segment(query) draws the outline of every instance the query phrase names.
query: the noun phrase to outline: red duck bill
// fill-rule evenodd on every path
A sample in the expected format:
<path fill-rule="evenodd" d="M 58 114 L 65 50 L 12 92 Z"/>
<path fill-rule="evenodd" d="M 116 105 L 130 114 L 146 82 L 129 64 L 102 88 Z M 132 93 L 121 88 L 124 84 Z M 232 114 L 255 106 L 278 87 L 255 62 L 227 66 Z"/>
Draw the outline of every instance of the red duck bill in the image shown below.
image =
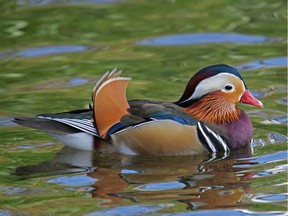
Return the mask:
<path fill-rule="evenodd" d="M 262 102 L 257 99 L 253 96 L 249 90 L 245 90 L 245 91 L 240 101 L 242 103 L 252 105 L 257 107 L 261 107 L 262 108 L 263 106 Z"/>

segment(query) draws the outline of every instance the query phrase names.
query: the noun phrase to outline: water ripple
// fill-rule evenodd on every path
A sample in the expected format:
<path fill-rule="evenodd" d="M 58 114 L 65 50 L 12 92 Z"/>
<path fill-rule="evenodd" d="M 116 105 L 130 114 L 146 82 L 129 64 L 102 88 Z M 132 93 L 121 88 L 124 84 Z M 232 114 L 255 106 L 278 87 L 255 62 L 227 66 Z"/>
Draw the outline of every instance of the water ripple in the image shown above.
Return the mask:
<path fill-rule="evenodd" d="M 277 100 L 280 104 L 288 105 L 288 99 L 286 98 L 281 98 Z"/>
<path fill-rule="evenodd" d="M 267 92 L 261 91 L 251 91 L 252 95 L 255 97 L 259 99 L 264 98 L 267 94 Z"/>
<path fill-rule="evenodd" d="M 237 66 L 236 68 L 240 70 L 253 70 L 266 68 L 279 67 L 287 67 L 287 57 L 285 56 L 281 57 L 276 57 L 270 58 L 254 61 Z"/>
<path fill-rule="evenodd" d="M 23 0 L 18 0 L 17 3 L 19 5 L 24 5 L 37 6 L 42 5 L 59 4 L 88 4 L 111 3 L 115 3 L 122 2 L 125 0 L 79 0 L 68 0 L 70 1 L 64 0 L 31 0 L 27 1 Z"/>
<path fill-rule="evenodd" d="M 144 40 L 136 42 L 137 45 L 144 45 L 161 46 L 186 45 L 191 44 L 189 45 L 200 44 L 209 44 L 230 43 L 243 44 L 258 43 L 262 43 L 271 41 L 271 39 L 263 36 L 233 33 L 191 33 L 189 34 L 182 34 L 162 36 Z"/>
<path fill-rule="evenodd" d="M 15 118 L 8 117 L 0 116 L 0 128 L 1 126 L 5 127 L 12 126 L 18 125 L 17 124 L 13 122 L 13 119 Z"/>
<path fill-rule="evenodd" d="M 267 176 L 274 175 L 279 173 L 286 172 L 288 171 L 288 165 L 286 164 L 282 164 L 284 165 L 280 165 L 273 168 L 258 172 L 256 172 L 253 176 L 253 178 L 257 178 Z"/>
<path fill-rule="evenodd" d="M 23 50 L 16 53 L 15 56 L 20 57 L 34 57 L 46 55 L 57 54 L 64 53 L 68 53 L 83 52 L 89 49 L 85 46 L 81 45 L 60 45 L 56 46 L 56 45 L 54 46 L 41 47 L 33 48 L 28 48 Z"/>
<path fill-rule="evenodd" d="M 283 202 L 288 200 L 288 194 L 284 193 L 282 194 L 273 194 L 265 195 L 267 194 L 257 196 L 253 198 L 252 199 L 253 202 L 264 203 L 279 202 Z"/>
<path fill-rule="evenodd" d="M 287 157 L 288 151 L 278 151 L 280 152 L 270 153 L 272 154 L 261 155 L 257 157 L 253 158 L 244 158 L 238 159 L 238 164 L 234 164 L 233 167 L 235 168 L 246 167 L 250 167 L 254 165 L 265 164 L 266 164 L 283 161 L 287 160 Z M 249 160 L 249 163 L 243 164 L 241 164 L 242 159 L 243 160 Z"/>
<path fill-rule="evenodd" d="M 5 194 L 6 195 L 29 195 L 42 194 L 46 194 L 50 192 L 56 192 L 53 190 L 40 189 L 34 188 L 29 188 L 19 187 L 5 186 L 1 186 L 0 189 L 1 193 Z"/>
<path fill-rule="evenodd" d="M 285 136 L 285 135 L 274 132 L 270 132 L 269 134 L 268 132 L 268 136 L 270 143 L 274 143 L 272 144 L 276 143 L 287 142 L 288 140 L 287 136 Z"/>
<path fill-rule="evenodd" d="M 185 187 L 186 185 L 177 181 L 172 181 L 174 182 L 162 182 L 146 184 L 140 186 L 135 188 L 136 190 L 145 191 L 153 191 L 166 190 L 181 189 Z"/>
<path fill-rule="evenodd" d="M 169 214 L 164 214 L 161 216 L 175 216 L 173 215 L 182 216 L 213 216 L 217 215 L 226 216 L 259 216 L 263 215 L 274 216 L 284 216 L 286 212 L 282 211 L 278 211 L 262 212 L 254 212 L 247 210 L 242 209 L 236 210 L 226 210 L 222 209 L 220 210 L 206 210 L 189 212 L 174 214 L 175 213 Z"/>
<path fill-rule="evenodd" d="M 93 213 L 87 214 L 90 216 L 110 216 L 114 215 L 121 216 L 130 216 L 145 215 L 152 214 L 164 208 L 171 207 L 175 205 L 173 204 L 160 204 L 156 205 L 134 205 L 117 207 L 109 209 L 92 212 Z"/>
<path fill-rule="evenodd" d="M 71 186 L 79 186 L 90 185 L 96 182 L 97 180 L 88 176 L 78 175 L 80 176 L 63 176 L 51 179 L 46 182 L 51 183 L 57 184 Z"/>
<path fill-rule="evenodd" d="M 277 117 L 263 121 L 262 123 L 267 124 L 287 124 L 288 122 L 288 117 L 286 116 L 280 116 L 278 117 Z"/>
<path fill-rule="evenodd" d="M 275 162 L 287 160 L 287 155 L 288 151 L 282 151 L 278 152 L 259 156 L 254 160 L 260 164 L 273 163 Z"/>
<path fill-rule="evenodd" d="M 18 215 L 18 214 L 19 213 L 15 214 L 15 212 L 12 212 L 8 210 L 2 209 L 0 209 L 0 215 L 3 216 L 9 216 Z M 21 214 L 19 214 L 19 215 L 23 215 Z"/>
<path fill-rule="evenodd" d="M 75 78 L 71 78 L 68 82 L 68 85 L 71 86 L 77 86 L 86 84 L 90 81 L 88 79 L 76 77 Z"/>
<path fill-rule="evenodd" d="M 53 145 L 57 144 L 54 142 L 48 142 L 39 144 L 31 145 L 21 145 L 16 147 L 16 148 L 21 149 L 32 149 L 44 147 Z"/>

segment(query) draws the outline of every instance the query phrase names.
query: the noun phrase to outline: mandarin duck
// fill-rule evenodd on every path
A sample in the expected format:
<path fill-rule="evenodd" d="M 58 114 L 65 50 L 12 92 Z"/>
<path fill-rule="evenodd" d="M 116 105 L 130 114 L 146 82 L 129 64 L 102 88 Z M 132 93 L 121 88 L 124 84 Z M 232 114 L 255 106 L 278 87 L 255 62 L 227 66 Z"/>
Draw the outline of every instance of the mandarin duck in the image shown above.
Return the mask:
<path fill-rule="evenodd" d="M 131 78 L 121 76 L 121 71 L 116 70 L 108 71 L 97 81 L 92 94 L 92 104 L 89 109 L 50 114 L 41 114 L 34 117 L 18 117 L 13 120 L 21 125 L 45 131 L 57 138 L 64 144 L 70 147 L 85 150 L 101 149 L 99 145 L 105 145 L 109 151 L 132 155 L 144 154 L 159 155 L 182 155 L 221 152 L 227 152 L 243 148 L 251 144 L 253 133 L 253 127 L 247 114 L 235 105 L 239 103 L 249 104 L 258 107 L 263 107 L 262 103 L 251 94 L 239 72 L 231 66 L 220 64 L 206 67 L 197 72 L 189 81 L 183 94 L 177 102 L 163 102 L 148 100 L 126 100 L 126 89 Z"/>

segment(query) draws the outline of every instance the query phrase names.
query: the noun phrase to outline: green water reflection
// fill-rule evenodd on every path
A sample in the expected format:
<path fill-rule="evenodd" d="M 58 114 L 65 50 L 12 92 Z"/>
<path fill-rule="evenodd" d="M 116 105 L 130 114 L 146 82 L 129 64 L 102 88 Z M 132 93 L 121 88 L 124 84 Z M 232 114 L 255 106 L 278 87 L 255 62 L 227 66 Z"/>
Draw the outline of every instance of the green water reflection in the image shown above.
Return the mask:
<path fill-rule="evenodd" d="M 40 215 L 47 214 L 72 215 L 93 214 L 112 215 L 124 212 L 128 215 L 158 214 L 188 212 L 196 210 L 219 209 L 224 215 L 227 210 L 240 209 L 257 212 L 286 211 L 286 203 L 281 195 L 286 192 L 285 152 L 287 139 L 287 82 L 286 61 L 287 1 L 250 0 L 189 1 L 175 0 L 147 1 L 143 0 L 129 1 L 111 1 L 115 3 L 94 3 L 100 1 L 85 1 L 85 4 L 69 4 L 69 1 L 45 1 L 51 4 L 38 4 L 44 1 L 0 1 L 0 149 L 0 214 L 17 214 Z M 191 75 L 201 68 L 215 63 L 224 63 L 239 67 L 249 89 L 260 97 L 265 106 L 262 110 L 240 105 L 251 115 L 255 131 L 254 153 L 229 157 L 223 161 L 203 163 L 208 158 L 203 157 L 164 159 L 138 158 L 127 158 L 117 155 L 84 155 L 80 152 L 72 153 L 66 150 L 60 150 L 63 146 L 49 136 L 38 131 L 16 126 L 11 121 L 12 116 L 65 111 L 87 107 L 90 102 L 90 96 L 94 81 L 105 71 L 116 67 L 124 69 L 124 74 L 133 78 L 128 90 L 128 99 L 151 99 L 174 101 L 178 99 Z M 175 38 L 161 46 L 138 43 L 143 41 L 184 34 L 200 34 L 215 33 L 224 35 L 224 39 L 219 43 L 211 42 L 211 38 L 203 43 L 188 42 L 178 46 L 172 43 Z M 261 41 L 254 41 L 243 43 L 231 37 L 231 33 L 243 36 L 260 37 Z M 78 186 L 64 184 L 73 180 L 84 185 Z M 84 184 L 87 179 L 87 174 L 97 182 Z M 90 167 L 98 169 L 86 171 Z"/>

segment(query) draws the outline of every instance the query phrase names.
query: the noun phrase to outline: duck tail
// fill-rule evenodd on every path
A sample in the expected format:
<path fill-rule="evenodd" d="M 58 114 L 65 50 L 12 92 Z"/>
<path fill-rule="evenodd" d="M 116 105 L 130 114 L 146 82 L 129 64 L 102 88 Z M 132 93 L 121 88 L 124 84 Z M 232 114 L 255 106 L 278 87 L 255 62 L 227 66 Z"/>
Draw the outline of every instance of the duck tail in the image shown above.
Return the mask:
<path fill-rule="evenodd" d="M 66 134 L 78 132 L 80 131 L 75 128 L 70 126 L 56 121 L 52 119 L 48 119 L 35 117 L 15 117 L 13 121 L 14 122 L 18 124 L 23 126 L 32 128 L 43 131 L 51 133 L 64 134 Z"/>
<path fill-rule="evenodd" d="M 128 110 L 129 106 L 126 96 L 126 90 L 129 82 L 132 78 L 124 77 L 120 76 L 122 71 L 120 71 L 115 68 L 115 69 L 111 71 L 107 71 L 97 82 L 93 90 L 92 96 L 93 106 L 93 110 L 94 124 L 100 136 L 100 137 L 104 138 L 106 135 L 108 130 L 114 125 L 120 121 L 122 117 L 128 114 Z"/>

